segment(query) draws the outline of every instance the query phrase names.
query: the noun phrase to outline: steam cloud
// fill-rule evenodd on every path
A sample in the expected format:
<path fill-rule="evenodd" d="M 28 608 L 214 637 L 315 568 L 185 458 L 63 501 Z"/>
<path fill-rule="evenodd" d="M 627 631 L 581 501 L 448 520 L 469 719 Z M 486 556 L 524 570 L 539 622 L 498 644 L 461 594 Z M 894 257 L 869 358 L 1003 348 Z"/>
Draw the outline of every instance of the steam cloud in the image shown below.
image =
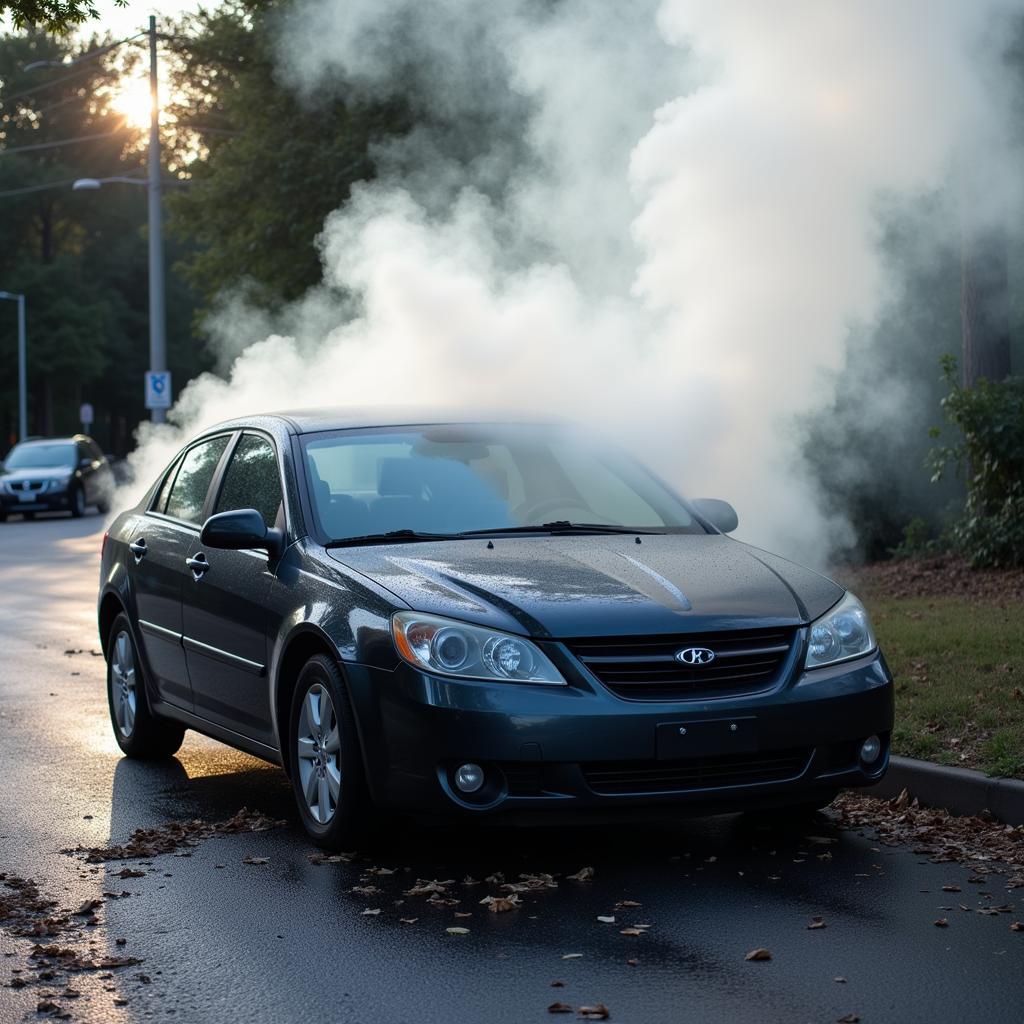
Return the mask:
<path fill-rule="evenodd" d="M 687 493 L 726 496 L 739 508 L 742 538 L 820 563 L 845 526 L 816 511 L 812 489 L 797 473 L 789 431 L 794 415 L 826 398 L 823 371 L 837 366 L 850 322 L 869 321 L 887 293 L 873 246 L 873 208 L 880 194 L 929 191 L 949 175 L 963 140 L 985 153 L 986 176 L 971 207 L 973 219 L 1004 218 L 1019 207 L 1005 130 L 1010 89 L 995 72 L 1014 3 L 939 0 L 724 3 L 720 0 L 638 0 L 622 3 L 446 0 L 302 0 L 284 27 L 280 56 L 281 81 L 299 91 L 388 96 L 399 85 L 422 104 L 423 125 L 378 153 L 381 175 L 326 221 L 321 238 L 325 286 L 272 317 L 228 297 L 211 327 L 231 367 L 227 379 L 206 375 L 185 388 L 166 428 L 142 430 L 136 463 L 147 482 L 188 434 L 230 416 L 287 407 L 410 403 L 502 408 L 582 420 L 622 439 Z"/>

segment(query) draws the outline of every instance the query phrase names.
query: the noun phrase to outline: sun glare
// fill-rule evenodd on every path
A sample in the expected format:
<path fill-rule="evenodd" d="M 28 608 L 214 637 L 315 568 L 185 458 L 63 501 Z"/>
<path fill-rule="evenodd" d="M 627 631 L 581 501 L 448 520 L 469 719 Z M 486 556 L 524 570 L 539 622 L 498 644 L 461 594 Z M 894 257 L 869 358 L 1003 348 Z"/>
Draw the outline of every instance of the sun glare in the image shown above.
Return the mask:
<path fill-rule="evenodd" d="M 149 128 L 151 106 L 149 82 L 147 77 L 146 79 L 124 79 L 119 90 L 112 99 L 111 107 L 124 116 L 128 124 L 135 128 L 144 129 Z"/>

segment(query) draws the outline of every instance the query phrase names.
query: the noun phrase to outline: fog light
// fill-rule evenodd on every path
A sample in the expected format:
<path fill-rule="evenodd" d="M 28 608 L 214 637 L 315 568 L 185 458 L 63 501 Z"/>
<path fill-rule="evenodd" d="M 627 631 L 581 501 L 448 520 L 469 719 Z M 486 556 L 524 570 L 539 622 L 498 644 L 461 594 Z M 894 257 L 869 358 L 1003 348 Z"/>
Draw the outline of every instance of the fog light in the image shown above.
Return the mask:
<path fill-rule="evenodd" d="M 863 742 L 860 751 L 860 758 L 863 763 L 867 765 L 871 765 L 877 761 L 881 752 L 881 741 L 877 735 L 872 735 Z"/>
<path fill-rule="evenodd" d="M 479 765 L 472 763 L 466 763 L 457 768 L 454 774 L 455 786 L 463 793 L 473 793 L 479 790 L 484 782 L 484 771 Z"/>

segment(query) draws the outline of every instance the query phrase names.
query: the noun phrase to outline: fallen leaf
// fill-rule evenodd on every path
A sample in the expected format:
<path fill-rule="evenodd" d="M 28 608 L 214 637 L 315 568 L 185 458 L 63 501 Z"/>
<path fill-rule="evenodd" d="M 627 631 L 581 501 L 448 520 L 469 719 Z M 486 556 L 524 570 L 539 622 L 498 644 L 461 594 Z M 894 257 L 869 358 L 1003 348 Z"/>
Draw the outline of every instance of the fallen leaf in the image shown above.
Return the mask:
<path fill-rule="evenodd" d="M 565 1003 L 560 1002 L 556 1002 L 548 1005 L 548 1012 L 554 1014 L 569 1013 L 573 1013 L 573 1007 Z"/>
<path fill-rule="evenodd" d="M 634 900 L 627 900 L 619 900 L 615 905 L 615 909 L 620 909 L 637 908 L 643 905 L 639 902 Z"/>
<path fill-rule="evenodd" d="M 952 893 L 958 893 L 963 890 L 958 886 L 952 885 L 942 885 L 942 891 Z"/>
<path fill-rule="evenodd" d="M 91 916 L 95 910 L 102 905 L 102 901 L 98 899 L 91 899 L 86 901 L 74 912 L 75 916 Z"/>
<path fill-rule="evenodd" d="M 770 961 L 772 958 L 772 953 L 766 948 L 760 947 L 752 950 L 745 955 L 745 960 L 750 961 Z"/>
<path fill-rule="evenodd" d="M 361 916 L 375 916 L 381 914 L 381 908 L 375 908 L 371 909 L 367 908 L 369 909 L 365 909 L 361 912 Z"/>
<path fill-rule="evenodd" d="M 1016 932 L 1024 932 L 1024 922 L 1016 921 L 1010 924 L 1010 930 Z"/>
<path fill-rule="evenodd" d="M 460 912 L 456 911 L 453 916 L 458 919 L 461 918 L 469 918 L 473 916 L 471 912 Z"/>
<path fill-rule="evenodd" d="M 566 960 L 582 958 L 585 955 L 581 953 L 569 953 L 563 955 L 561 959 Z"/>
<path fill-rule="evenodd" d="M 843 984 L 847 983 L 847 979 L 844 977 L 838 976 L 833 979 L 834 982 Z"/>
<path fill-rule="evenodd" d="M 420 919 L 416 918 L 400 918 L 400 923 L 406 924 L 410 925 L 415 923 Z"/>
<path fill-rule="evenodd" d="M 447 934 L 456 935 L 462 935 L 469 934 L 469 928 L 454 926 L 446 928 Z"/>
<path fill-rule="evenodd" d="M 630 966 L 637 966 L 640 962 L 636 959 L 627 959 L 626 964 Z"/>
<path fill-rule="evenodd" d="M 826 927 L 826 923 L 822 917 L 818 916 L 813 918 L 807 926 L 808 930 L 822 929 Z"/>
<path fill-rule="evenodd" d="M 854 1013 L 849 1013 L 837 1019 L 837 1024 L 858 1024 L 860 1018 L 858 1014 Z"/>
<path fill-rule="evenodd" d="M 565 987 L 565 983 L 560 980 L 555 980 L 550 983 L 550 987 Z"/>
<path fill-rule="evenodd" d="M 518 908 L 521 904 L 519 896 L 515 894 L 511 894 L 508 896 L 488 896 L 481 900 L 479 904 L 487 906 L 490 912 L 495 913 L 501 913 L 510 911 Z"/>
<path fill-rule="evenodd" d="M 610 1012 L 604 1004 L 599 1003 L 592 1006 L 581 1006 L 578 1011 L 581 1018 L 592 1020 L 606 1020 L 610 1018 Z"/>
<path fill-rule="evenodd" d="M 626 936 L 642 936 L 646 930 L 635 927 L 627 927 L 627 928 L 620 930 L 620 934 Z"/>
<path fill-rule="evenodd" d="M 253 865 L 263 865 L 269 863 L 269 857 L 248 856 L 242 859 L 242 864 Z"/>
<path fill-rule="evenodd" d="M 574 874 L 568 875 L 567 878 L 574 881 L 584 882 L 593 880 L 595 872 L 593 867 L 584 867 Z"/>
<path fill-rule="evenodd" d="M 944 928 L 948 927 L 948 919 L 944 918 L 940 918 L 933 922 L 936 927 Z"/>
<path fill-rule="evenodd" d="M 613 924 L 616 922 L 616 918 L 613 916 L 603 916 L 599 915 L 596 919 L 600 922 L 609 924 Z"/>

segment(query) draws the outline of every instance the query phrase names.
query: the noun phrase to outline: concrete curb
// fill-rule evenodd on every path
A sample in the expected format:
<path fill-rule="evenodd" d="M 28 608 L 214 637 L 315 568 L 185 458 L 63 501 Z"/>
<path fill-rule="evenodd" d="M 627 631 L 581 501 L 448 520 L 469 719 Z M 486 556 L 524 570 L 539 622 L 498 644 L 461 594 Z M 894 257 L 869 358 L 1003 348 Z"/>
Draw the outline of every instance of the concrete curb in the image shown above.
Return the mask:
<path fill-rule="evenodd" d="M 976 815 L 986 810 L 998 820 L 1011 825 L 1024 825 L 1024 781 L 1000 778 L 991 778 L 975 770 L 944 766 L 904 757 L 892 756 L 887 774 L 881 782 L 863 791 L 868 794 L 884 798 L 896 797 L 904 788 L 924 806 L 946 809 L 958 815 Z"/>

